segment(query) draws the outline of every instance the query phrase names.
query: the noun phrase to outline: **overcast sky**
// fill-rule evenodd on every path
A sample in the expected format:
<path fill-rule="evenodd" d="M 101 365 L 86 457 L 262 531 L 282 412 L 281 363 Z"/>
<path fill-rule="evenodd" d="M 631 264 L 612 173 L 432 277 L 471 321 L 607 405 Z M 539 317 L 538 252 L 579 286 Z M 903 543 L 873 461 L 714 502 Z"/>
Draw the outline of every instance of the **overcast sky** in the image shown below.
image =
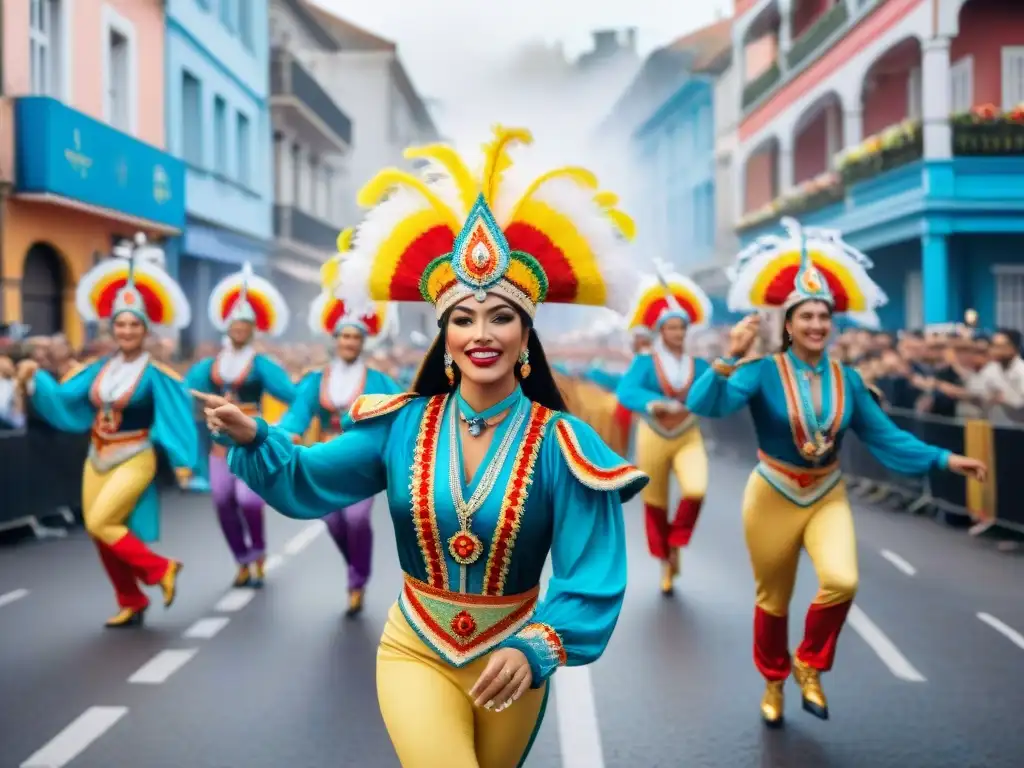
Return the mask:
<path fill-rule="evenodd" d="M 718 13 L 731 13 L 732 0 L 428 0 L 419 3 L 407 0 L 313 0 L 338 15 L 398 43 L 400 55 L 422 95 L 440 100 L 448 111 L 454 104 L 461 108 L 473 99 L 474 90 L 481 87 L 475 75 L 527 41 L 563 41 L 569 54 L 577 55 L 589 49 L 591 29 L 637 26 L 642 54 L 715 20 Z"/>

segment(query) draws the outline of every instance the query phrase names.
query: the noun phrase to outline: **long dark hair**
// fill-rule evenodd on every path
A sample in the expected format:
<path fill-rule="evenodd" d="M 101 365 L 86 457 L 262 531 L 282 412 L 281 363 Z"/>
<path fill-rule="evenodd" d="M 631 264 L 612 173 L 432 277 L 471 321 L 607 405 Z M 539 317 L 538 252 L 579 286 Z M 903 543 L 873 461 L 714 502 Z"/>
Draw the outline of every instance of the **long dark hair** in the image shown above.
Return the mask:
<path fill-rule="evenodd" d="M 809 302 L 816 301 L 821 303 L 828 308 L 830 318 L 834 316 L 834 308 L 826 302 L 821 301 L 818 299 L 807 299 L 794 305 L 787 310 L 785 314 L 782 329 L 781 351 L 784 352 L 788 351 L 792 345 L 792 339 L 786 328 L 786 324 L 790 322 L 796 309 Z"/>
<path fill-rule="evenodd" d="M 528 399 L 550 409 L 567 412 L 567 407 L 554 378 L 539 338 L 529 317 L 517 307 L 513 307 L 528 330 L 527 348 L 531 373 L 526 379 L 519 378 L 518 368 L 516 374 L 523 392 Z M 454 366 L 455 380 L 454 386 L 450 385 L 444 370 L 445 333 L 451 313 L 450 309 L 443 315 L 438 324 L 440 329 L 423 359 L 413 382 L 412 391 L 418 395 L 427 397 L 451 392 L 458 387 L 462 373 Z"/>

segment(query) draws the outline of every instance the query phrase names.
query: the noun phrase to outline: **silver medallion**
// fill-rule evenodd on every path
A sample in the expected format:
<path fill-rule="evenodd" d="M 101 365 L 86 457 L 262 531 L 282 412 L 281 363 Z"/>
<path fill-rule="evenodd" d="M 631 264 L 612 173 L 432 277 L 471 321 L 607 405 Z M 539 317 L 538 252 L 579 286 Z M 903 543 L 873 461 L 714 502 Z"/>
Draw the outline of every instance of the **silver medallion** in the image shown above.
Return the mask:
<path fill-rule="evenodd" d="M 487 292 L 481 289 L 475 292 L 474 297 L 477 301 L 481 303 L 485 301 L 487 297 Z"/>

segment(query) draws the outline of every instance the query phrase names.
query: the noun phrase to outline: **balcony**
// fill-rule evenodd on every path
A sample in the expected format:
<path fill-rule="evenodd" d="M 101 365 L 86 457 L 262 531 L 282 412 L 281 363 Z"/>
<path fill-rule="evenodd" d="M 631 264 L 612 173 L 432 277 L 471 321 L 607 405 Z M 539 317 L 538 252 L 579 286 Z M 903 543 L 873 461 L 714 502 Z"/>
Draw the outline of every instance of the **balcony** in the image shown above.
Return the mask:
<path fill-rule="evenodd" d="M 290 52 L 276 47 L 271 53 L 270 70 L 271 98 L 270 103 L 275 115 L 275 128 L 279 118 L 295 131 L 303 143 L 323 153 L 345 152 L 351 146 L 352 124 L 346 113 L 340 108 L 303 65 Z"/>
<path fill-rule="evenodd" d="M 777 86 L 783 76 L 777 60 L 766 70 L 753 80 L 744 86 L 742 94 L 742 105 L 744 110 L 749 109 Z"/>
<path fill-rule="evenodd" d="M 338 232 L 337 228 L 293 206 L 274 205 L 274 235 L 277 239 L 299 244 L 321 251 L 332 253 L 336 250 Z"/>
<path fill-rule="evenodd" d="M 849 19 L 848 5 L 844 2 L 840 2 L 823 14 L 804 32 L 793 43 L 787 55 L 787 62 L 790 70 L 795 70 L 802 66 L 815 52 L 820 50 L 833 36 L 837 32 L 844 27 Z"/>

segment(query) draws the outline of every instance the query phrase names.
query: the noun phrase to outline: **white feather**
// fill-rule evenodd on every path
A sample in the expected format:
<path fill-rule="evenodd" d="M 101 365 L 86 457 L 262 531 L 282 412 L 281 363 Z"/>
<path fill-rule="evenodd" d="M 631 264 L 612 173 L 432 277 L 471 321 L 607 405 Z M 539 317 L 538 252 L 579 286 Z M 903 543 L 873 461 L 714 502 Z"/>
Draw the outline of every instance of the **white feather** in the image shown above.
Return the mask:
<path fill-rule="evenodd" d="M 241 271 L 226 276 L 212 290 L 208 304 L 208 312 L 211 323 L 218 332 L 226 332 L 228 325 L 220 310 L 227 294 L 246 285 L 246 291 L 249 297 L 260 296 L 273 308 L 274 324 L 268 331 L 268 335 L 277 336 L 284 332 L 290 319 L 290 312 L 284 297 L 270 281 L 252 273 L 252 266 L 247 261 Z"/>
<path fill-rule="evenodd" d="M 76 287 L 76 309 L 84 321 L 91 322 L 108 319 L 99 315 L 97 307 L 93 304 L 92 293 L 98 284 L 107 280 L 119 278 L 127 279 L 129 270 L 129 260 L 121 258 L 113 258 L 104 261 L 94 267 L 81 278 Z M 150 262 L 143 261 L 134 263 L 134 272 L 137 277 L 143 276 L 161 286 L 169 299 L 174 319 L 171 327 L 181 330 L 191 323 L 191 308 L 188 300 L 178 283 L 158 266 Z"/>

